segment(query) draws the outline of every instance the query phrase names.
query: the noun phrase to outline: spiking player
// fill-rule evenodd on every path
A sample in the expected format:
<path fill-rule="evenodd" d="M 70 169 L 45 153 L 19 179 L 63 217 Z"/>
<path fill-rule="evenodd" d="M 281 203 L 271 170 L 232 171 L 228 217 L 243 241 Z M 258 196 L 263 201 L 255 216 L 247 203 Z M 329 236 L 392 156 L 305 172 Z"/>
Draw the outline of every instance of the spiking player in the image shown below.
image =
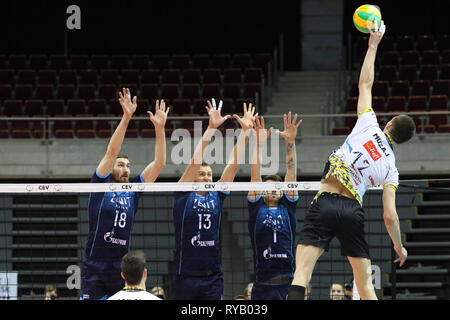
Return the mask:
<path fill-rule="evenodd" d="M 283 192 L 275 190 L 270 192 L 248 191 L 248 205 L 249 211 L 248 228 L 252 244 L 255 276 L 251 300 L 285 300 L 292 281 L 295 268 L 294 252 L 296 229 L 296 206 L 299 198 L 297 191 L 289 191 Z M 295 138 L 302 119 L 297 124 L 297 113 L 291 121 L 291 111 L 288 116 L 284 115 L 284 130 L 278 134 L 285 139 L 286 149 L 286 172 L 284 182 L 297 181 L 297 166 Z M 262 116 L 260 121 L 257 117 L 254 126 L 256 140 L 254 154 L 251 170 L 251 182 L 281 182 L 282 178 L 278 175 L 271 175 L 261 178 L 261 149 L 273 128 L 266 131 L 264 127 L 264 120 Z"/>
<path fill-rule="evenodd" d="M 175 230 L 174 277 L 172 289 L 172 299 L 179 300 L 223 300 L 223 276 L 221 268 L 219 236 L 223 202 L 229 192 L 219 191 L 201 192 L 175 192 L 173 213 Z M 217 108 L 213 98 L 212 103 L 208 100 L 209 125 L 195 149 L 194 154 L 179 182 L 212 182 L 213 176 L 211 166 L 202 161 L 204 152 L 208 145 L 216 129 L 221 126 L 224 121 L 231 116 L 221 116 L 222 100 Z M 242 130 L 221 176 L 218 182 L 232 182 L 238 170 L 239 160 L 245 151 L 249 131 L 252 127 L 252 121 L 255 109 L 250 105 L 248 109 L 244 102 L 244 114 L 242 118 L 236 115 L 232 115 L 240 123 Z"/>
<path fill-rule="evenodd" d="M 89 230 L 83 263 L 82 274 L 82 298 L 87 300 L 91 299 L 105 299 L 114 294 L 123 288 L 124 282 L 121 276 L 121 259 L 128 252 L 130 245 L 130 236 L 140 196 L 140 192 L 99 192 L 90 194 L 88 205 L 89 223 Z M 154 160 L 144 169 L 140 175 L 130 179 L 130 162 L 127 156 L 119 154 L 128 125 L 137 107 L 137 97 L 131 98 L 129 89 L 123 88 L 123 94 L 119 91 L 119 101 L 123 110 L 122 118 L 111 138 L 106 152 L 91 179 L 92 183 L 130 183 L 154 182 L 165 165 L 166 159 L 166 145 L 164 128 L 169 110 L 165 105 L 164 101 L 156 101 L 156 110 L 154 115 L 149 111 L 149 117 L 155 128 L 156 139 Z"/>
<path fill-rule="evenodd" d="M 367 52 L 361 69 L 359 81 L 359 95 L 357 107 L 358 119 L 355 126 L 343 145 L 330 155 L 324 171 L 319 191 L 312 202 L 304 220 L 296 255 L 296 270 L 288 298 L 294 300 L 303 300 L 306 288 L 311 278 L 315 264 L 323 252 L 328 249 L 332 239 L 335 235 L 341 243 L 341 254 L 347 257 L 352 267 L 357 289 L 362 299 L 377 299 L 371 277 L 371 264 L 368 245 L 364 236 L 364 211 L 362 207 L 363 197 L 368 187 L 383 185 L 382 198 L 385 224 L 395 250 L 399 257 L 395 260 L 402 266 L 407 257 L 407 252 L 402 243 L 398 216 L 396 210 L 395 195 L 399 182 L 399 176 L 395 163 L 394 146 L 407 141 L 414 135 L 415 125 L 412 119 L 406 115 L 395 116 L 382 131 L 379 127 L 376 116 L 371 107 L 372 99 L 371 89 L 374 81 L 374 64 L 378 45 L 385 31 L 384 21 L 379 28 L 375 23 L 375 33 L 371 29 Z"/>

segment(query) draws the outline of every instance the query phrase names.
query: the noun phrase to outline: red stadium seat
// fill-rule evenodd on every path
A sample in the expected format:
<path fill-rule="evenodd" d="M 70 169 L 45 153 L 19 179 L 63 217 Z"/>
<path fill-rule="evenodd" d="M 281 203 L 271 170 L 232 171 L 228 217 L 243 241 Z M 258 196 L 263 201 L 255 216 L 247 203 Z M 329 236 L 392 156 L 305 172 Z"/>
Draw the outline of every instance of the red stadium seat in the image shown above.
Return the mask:
<path fill-rule="evenodd" d="M 385 111 L 385 106 L 386 100 L 384 97 L 380 96 L 372 96 L 372 107 L 375 112 L 380 113 L 384 113 Z M 349 111 L 351 111 L 356 112 L 357 108 L 357 99 L 356 97 L 355 107 L 350 110 L 346 109 Z"/>
<path fill-rule="evenodd" d="M 255 53 L 253 56 L 253 67 L 261 68 L 262 69 L 265 76 L 267 76 L 269 71 L 269 63 L 273 62 L 272 61 L 272 54 L 270 53 Z"/>
<path fill-rule="evenodd" d="M 179 84 L 181 78 L 179 69 L 163 69 L 161 73 L 161 83 L 166 84 Z"/>
<path fill-rule="evenodd" d="M 136 54 L 131 56 L 131 66 L 132 68 L 140 70 L 147 69 L 150 67 L 149 62 L 150 60 L 148 55 L 144 54 Z"/>
<path fill-rule="evenodd" d="M 450 79 L 440 79 L 438 80 L 434 80 L 433 83 L 433 87 L 432 94 L 435 95 L 445 95 L 450 96 Z"/>
<path fill-rule="evenodd" d="M 79 84 L 94 84 L 96 85 L 98 81 L 98 75 L 96 70 L 90 69 L 84 69 L 86 70 L 81 70 L 79 74 L 80 76 Z"/>
<path fill-rule="evenodd" d="M 24 54 L 12 54 L 8 56 L 9 63 L 9 67 L 16 70 L 28 68 L 26 55 Z"/>
<path fill-rule="evenodd" d="M 422 64 L 420 68 L 419 69 L 419 79 L 426 80 L 430 80 L 430 81 L 434 80 L 438 78 L 438 67 L 437 65 L 429 64 Z"/>
<path fill-rule="evenodd" d="M 439 79 L 450 79 L 450 63 L 448 64 L 443 64 L 441 65 Z"/>
<path fill-rule="evenodd" d="M 65 55 L 59 54 L 54 54 L 49 56 L 49 67 L 56 70 L 59 70 L 68 68 L 68 63 L 67 58 Z"/>
<path fill-rule="evenodd" d="M 421 64 L 431 64 L 438 65 L 440 62 L 440 54 L 438 50 L 426 50 L 424 51 L 423 51 L 421 59 Z"/>
<path fill-rule="evenodd" d="M 12 85 L 8 84 L 4 85 L 0 85 L 0 101 L 3 101 L 7 99 L 11 99 L 12 97 Z"/>
<path fill-rule="evenodd" d="M 417 79 L 417 69 L 415 65 L 401 65 L 399 68 L 398 80 L 408 80 L 412 82 L 413 81 Z"/>
<path fill-rule="evenodd" d="M 111 62 L 110 68 L 119 70 L 126 69 L 129 67 L 129 56 L 125 54 L 113 54 L 112 56 L 111 54 L 110 64 Z"/>
<path fill-rule="evenodd" d="M 159 69 L 146 69 L 141 72 L 141 84 L 159 84 L 160 82 L 160 73 Z"/>
<path fill-rule="evenodd" d="M 104 99 L 89 99 L 88 102 L 88 109 L 87 113 L 96 116 L 103 114 L 103 115 L 107 114 L 106 107 L 106 100 Z"/>
<path fill-rule="evenodd" d="M 241 53 L 239 54 L 234 54 L 232 60 L 232 67 L 236 68 L 245 69 L 249 68 L 251 67 L 252 59 L 251 55 L 248 53 Z"/>
<path fill-rule="evenodd" d="M 380 64 L 382 66 L 390 65 L 391 66 L 396 66 L 398 65 L 400 60 L 400 56 L 398 52 L 396 51 L 381 51 Z"/>
<path fill-rule="evenodd" d="M 428 80 L 416 80 L 412 82 L 411 89 L 411 95 L 424 95 L 428 97 L 430 96 L 430 81 Z"/>
<path fill-rule="evenodd" d="M 390 95 L 395 96 L 404 96 L 409 97 L 410 83 L 408 80 L 394 80 L 396 81 L 392 81 Z"/>
<path fill-rule="evenodd" d="M 181 97 L 183 98 L 192 99 L 196 99 L 200 98 L 200 84 L 183 84 L 181 87 Z"/>
<path fill-rule="evenodd" d="M 203 72 L 203 82 L 204 84 L 215 83 L 221 83 L 221 73 L 220 69 L 216 68 L 208 68 L 210 69 L 205 69 Z"/>
<path fill-rule="evenodd" d="M 117 85 L 119 81 L 119 71 L 116 69 L 107 69 L 101 71 L 101 84 L 110 84 Z M 137 83 L 138 82 L 136 77 L 136 81 L 133 82 Z M 129 81 L 122 81 L 125 82 L 131 82 Z"/>
<path fill-rule="evenodd" d="M 167 54 L 155 54 L 157 55 L 153 55 L 151 59 L 151 67 L 154 69 L 162 70 L 163 69 L 169 69 L 170 67 L 170 56 Z"/>
<path fill-rule="evenodd" d="M 450 50 L 450 34 L 438 34 L 436 37 L 436 49 L 441 50 L 439 51 Z"/>
<path fill-rule="evenodd" d="M 99 70 L 104 69 L 108 69 L 109 67 L 109 59 L 108 55 L 104 54 L 92 54 L 90 58 L 90 68 L 93 69 Z"/>
<path fill-rule="evenodd" d="M 225 68 L 223 72 L 223 82 L 226 83 L 241 83 L 242 81 L 242 72 L 240 68 Z"/>
<path fill-rule="evenodd" d="M 4 114 L 7 116 L 19 116 L 23 114 L 22 109 L 22 100 L 13 99 L 9 99 L 4 101 Z"/>
<path fill-rule="evenodd" d="M 227 98 L 236 99 L 241 98 L 241 87 L 240 83 L 225 83 L 223 86 L 223 92 L 222 96 L 223 98 Z M 250 98 L 253 98 L 251 95 Z"/>
<path fill-rule="evenodd" d="M 61 70 L 59 73 L 59 84 L 72 84 L 76 85 L 77 83 L 77 74 L 75 69 L 71 69 L 69 70 Z"/>
<path fill-rule="evenodd" d="M 185 84 L 197 84 L 201 83 L 201 73 L 200 69 L 184 69 L 182 73 L 182 83 Z"/>
<path fill-rule="evenodd" d="M 392 65 L 381 65 L 379 69 L 378 76 L 376 79 L 379 81 L 385 81 L 392 82 L 392 81 L 397 79 L 397 67 Z"/>
<path fill-rule="evenodd" d="M 142 84 L 141 89 L 140 97 L 150 100 L 155 100 L 159 98 L 159 94 L 158 90 L 159 86 L 156 84 Z"/>
<path fill-rule="evenodd" d="M 411 50 L 415 50 L 415 38 L 409 35 L 401 35 L 403 36 L 398 36 L 396 42 L 396 46 L 397 50 L 402 52 Z"/>
<path fill-rule="evenodd" d="M 161 98 L 165 100 L 170 100 L 179 98 L 179 88 L 178 84 L 165 84 L 161 85 Z"/>
<path fill-rule="evenodd" d="M 431 95 L 429 101 L 429 111 L 440 110 L 447 110 L 448 108 L 448 96 L 444 95 Z"/>
<path fill-rule="evenodd" d="M 75 54 L 77 55 L 72 55 L 70 58 L 70 65 L 72 69 L 78 70 L 87 69 L 89 65 L 89 59 L 87 55 L 83 54 Z"/>
<path fill-rule="evenodd" d="M 207 112 L 205 108 L 207 105 L 208 107 L 207 100 L 211 99 L 210 98 L 206 98 L 208 99 L 194 99 L 193 104 L 193 113 L 201 115 L 206 115 L 207 113 Z"/>
<path fill-rule="evenodd" d="M 406 111 L 406 97 L 404 96 L 390 96 L 387 101 L 387 112 L 399 112 Z"/>
<path fill-rule="evenodd" d="M 213 98 L 217 100 L 218 99 L 220 98 L 220 93 L 221 95 L 220 88 L 220 84 L 216 83 L 208 83 L 203 85 L 202 94 L 202 96 L 205 100 L 205 104 L 207 99 L 209 100 Z"/>
<path fill-rule="evenodd" d="M 433 125 L 427 125 L 421 126 L 423 125 L 419 125 L 417 126 L 416 127 L 416 132 L 419 134 L 425 133 L 426 134 L 430 134 L 435 132 L 435 126 Z M 422 129 L 423 127 L 423 131 L 422 133 Z"/>
<path fill-rule="evenodd" d="M 192 68 L 196 68 L 202 70 L 210 68 L 211 66 L 210 56 L 207 54 L 194 54 L 192 57 Z"/>
<path fill-rule="evenodd" d="M 15 83 L 14 74 L 14 70 L 10 69 L 5 69 L 7 70 L 0 70 L 0 84 L 3 84 L 12 85 Z"/>
<path fill-rule="evenodd" d="M 172 64 L 172 68 L 183 70 L 190 68 L 190 62 L 191 60 L 190 55 L 186 54 L 174 54 L 171 59 Z"/>
<path fill-rule="evenodd" d="M 16 85 L 15 94 L 15 98 L 18 99 L 24 100 L 33 98 L 33 89 L 32 85 L 28 85 L 22 84 L 24 85 Z"/>
<path fill-rule="evenodd" d="M 356 112 L 357 108 L 358 98 L 356 97 L 348 97 L 346 100 L 345 108 L 345 112 Z"/>
<path fill-rule="evenodd" d="M 389 82 L 387 81 L 374 81 L 372 89 L 372 95 L 375 96 L 381 96 L 387 99 L 389 95 Z M 356 96 L 360 95 L 359 94 L 359 90 L 358 93 Z"/>
<path fill-rule="evenodd" d="M 450 133 L 450 124 L 440 124 L 437 128 L 437 132 L 440 133 Z"/>
<path fill-rule="evenodd" d="M 212 59 L 211 58 L 213 68 L 218 68 L 222 70 L 226 68 L 232 67 L 231 66 L 231 58 L 230 54 L 222 53 L 216 53 L 218 54 L 213 54 Z"/>
<path fill-rule="evenodd" d="M 173 99 L 173 102 L 172 100 L 171 105 L 170 114 L 175 115 L 175 114 L 179 115 L 181 114 L 190 113 L 191 109 L 191 99 Z"/>
<path fill-rule="evenodd" d="M 245 98 L 250 98 L 255 99 L 256 97 L 257 94 L 258 96 L 259 101 L 262 101 L 262 92 L 263 88 L 262 87 L 262 83 L 244 83 L 243 86 L 243 90 L 242 97 Z"/>
<path fill-rule="evenodd" d="M 408 106 L 408 110 L 409 112 L 416 111 L 426 111 L 427 109 L 427 97 L 424 95 L 420 95 L 418 96 L 410 96 L 409 99 Z"/>
<path fill-rule="evenodd" d="M 332 135 L 346 135 L 350 134 L 350 128 L 346 126 L 342 127 L 334 127 L 332 130 Z"/>
<path fill-rule="evenodd" d="M 264 77 L 261 68 L 246 68 L 244 71 L 244 81 L 247 82 L 262 82 Z"/>
<path fill-rule="evenodd" d="M 84 100 L 92 99 L 96 98 L 96 86 L 93 84 L 81 84 L 78 86 L 77 97 L 80 99 L 86 99 Z"/>
<path fill-rule="evenodd" d="M 434 49 L 434 39 L 433 35 L 429 34 L 425 34 L 423 35 L 418 35 L 416 41 L 417 47 L 416 47 L 419 51 L 423 52 Z"/>
<path fill-rule="evenodd" d="M 402 52 L 400 56 L 401 58 L 401 65 L 413 65 L 418 66 L 420 61 L 420 56 L 418 51 L 414 50 L 408 50 L 403 52 Z"/>
<path fill-rule="evenodd" d="M 56 74 L 56 70 L 52 69 L 42 69 L 38 71 L 38 83 L 41 84 L 47 84 L 56 85 L 56 78 L 57 78 Z"/>
<path fill-rule="evenodd" d="M 64 113 L 64 100 L 62 99 L 51 99 L 46 101 L 46 115 L 51 116 L 59 115 Z"/>
<path fill-rule="evenodd" d="M 34 86 L 36 81 L 35 80 L 36 77 L 35 72 L 33 69 L 19 69 L 17 73 L 17 84 L 30 84 Z"/>
<path fill-rule="evenodd" d="M 25 115 L 30 116 L 40 116 L 44 115 L 44 103 L 42 100 L 38 99 L 28 99 L 30 100 L 25 100 L 25 109 L 24 111 Z"/>
<path fill-rule="evenodd" d="M 29 59 L 29 67 L 35 70 L 42 69 L 47 69 L 48 67 L 47 55 L 43 54 L 30 54 Z"/>
<path fill-rule="evenodd" d="M 135 83 L 135 84 L 139 83 L 139 70 L 137 69 L 124 69 L 126 70 L 122 70 L 121 77 L 122 82 L 125 83 Z"/>
<path fill-rule="evenodd" d="M 83 99 L 69 99 L 67 102 L 67 114 L 74 116 L 83 114 L 87 113 L 85 111 L 85 100 Z"/>
<path fill-rule="evenodd" d="M 100 84 L 98 88 L 98 98 L 100 99 L 104 99 L 106 100 L 119 98 L 118 94 L 118 90 L 115 84 Z"/>
<path fill-rule="evenodd" d="M 52 85 L 39 84 L 36 88 L 35 93 L 35 97 L 36 99 L 40 99 L 45 101 L 49 99 L 53 99 L 54 97 L 54 86 Z"/>

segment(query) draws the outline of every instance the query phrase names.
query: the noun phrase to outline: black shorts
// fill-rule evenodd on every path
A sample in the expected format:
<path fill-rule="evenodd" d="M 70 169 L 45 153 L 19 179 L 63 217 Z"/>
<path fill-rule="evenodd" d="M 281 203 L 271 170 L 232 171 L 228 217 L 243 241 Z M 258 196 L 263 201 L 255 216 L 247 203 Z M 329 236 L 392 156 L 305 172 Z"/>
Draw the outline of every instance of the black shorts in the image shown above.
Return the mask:
<path fill-rule="evenodd" d="M 365 239 L 364 228 L 364 212 L 358 201 L 345 197 L 341 195 L 324 192 L 317 197 L 311 204 L 305 218 L 303 226 L 301 230 L 298 243 L 301 244 L 307 244 L 322 248 L 328 252 L 330 243 L 336 235 L 341 245 L 341 252 L 342 256 L 358 257 L 370 259 L 368 245 Z"/>

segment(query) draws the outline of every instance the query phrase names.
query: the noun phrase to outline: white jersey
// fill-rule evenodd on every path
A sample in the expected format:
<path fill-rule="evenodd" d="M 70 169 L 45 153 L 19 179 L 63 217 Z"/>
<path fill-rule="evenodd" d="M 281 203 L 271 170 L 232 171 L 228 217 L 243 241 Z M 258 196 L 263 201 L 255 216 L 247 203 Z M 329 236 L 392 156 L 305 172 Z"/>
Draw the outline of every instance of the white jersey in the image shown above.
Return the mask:
<path fill-rule="evenodd" d="M 144 290 L 123 289 L 112 296 L 107 299 L 109 300 L 162 300 L 162 299 Z"/>
<path fill-rule="evenodd" d="M 358 194 L 354 196 L 362 203 L 363 196 L 368 188 L 383 185 L 388 185 L 397 190 L 399 182 L 399 175 L 395 163 L 395 158 L 391 143 L 388 138 L 379 127 L 376 116 L 372 109 L 369 109 L 361 114 L 356 123 L 355 126 L 345 142 L 334 154 L 342 160 L 348 168 L 349 180 Z"/>

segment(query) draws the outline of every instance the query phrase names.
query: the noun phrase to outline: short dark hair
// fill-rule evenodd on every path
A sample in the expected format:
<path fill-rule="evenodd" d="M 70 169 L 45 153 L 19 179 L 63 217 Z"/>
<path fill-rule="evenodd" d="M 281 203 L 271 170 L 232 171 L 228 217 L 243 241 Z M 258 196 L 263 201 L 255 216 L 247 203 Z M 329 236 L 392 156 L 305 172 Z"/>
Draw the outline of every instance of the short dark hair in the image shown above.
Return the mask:
<path fill-rule="evenodd" d="M 392 126 L 389 131 L 389 134 L 394 142 L 397 144 L 403 143 L 409 140 L 413 137 L 415 130 L 416 132 L 416 127 L 414 121 L 410 116 L 406 115 L 400 115 L 392 118 Z"/>
<path fill-rule="evenodd" d="M 264 182 L 268 181 L 269 180 L 273 180 L 278 182 L 282 182 L 283 180 L 280 175 L 275 174 L 273 175 L 268 175 L 263 177 L 262 180 Z"/>
<path fill-rule="evenodd" d="M 129 159 L 127 155 L 125 154 L 120 154 L 115 158 L 118 159 L 120 158 Z"/>
<path fill-rule="evenodd" d="M 202 167 L 211 167 L 210 164 L 209 164 L 204 161 L 202 161 L 201 166 Z"/>
<path fill-rule="evenodd" d="M 124 276 L 126 282 L 130 285 L 135 285 L 139 284 L 142 279 L 145 267 L 146 262 L 145 253 L 141 250 L 133 250 L 124 255 L 121 262 L 121 270 Z"/>

